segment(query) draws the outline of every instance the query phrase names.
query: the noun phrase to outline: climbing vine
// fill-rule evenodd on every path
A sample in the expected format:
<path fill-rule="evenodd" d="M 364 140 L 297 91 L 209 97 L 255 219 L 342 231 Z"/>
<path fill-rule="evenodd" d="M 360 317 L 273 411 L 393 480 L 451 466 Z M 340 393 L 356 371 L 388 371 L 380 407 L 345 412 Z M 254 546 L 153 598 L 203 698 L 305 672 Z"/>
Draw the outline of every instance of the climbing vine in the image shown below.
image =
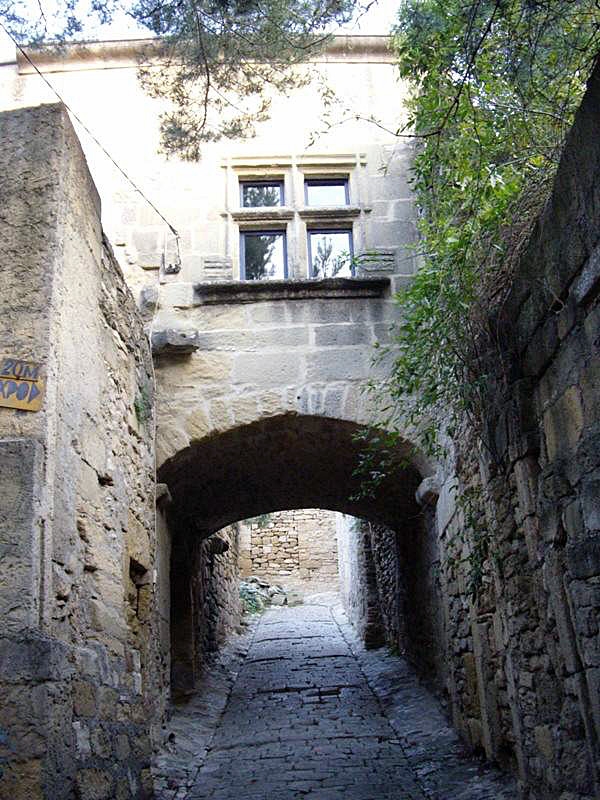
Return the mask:
<path fill-rule="evenodd" d="M 440 440 L 433 420 L 445 419 L 450 435 L 465 416 L 486 446 L 482 421 L 483 405 L 489 406 L 490 366 L 498 373 L 498 361 L 492 353 L 496 336 L 488 310 L 503 299 L 521 243 L 525 241 L 532 221 L 546 199 L 562 147 L 600 44 L 600 7 L 591 0 L 412 0 L 401 5 L 395 41 L 401 75 L 413 86 L 409 102 L 410 120 L 400 135 L 417 134 L 412 182 L 419 214 L 418 271 L 412 283 L 396 296 L 402 310 L 402 322 L 393 333 L 393 362 L 384 389 L 379 381 L 371 387 L 388 412 L 384 427 L 391 430 L 398 415 L 415 427 L 422 450 L 439 456 Z M 388 351 L 382 348 L 380 358 L 389 358 Z"/>
<path fill-rule="evenodd" d="M 377 405 L 378 426 L 365 431 L 358 470 L 364 495 L 372 494 L 395 461 L 393 453 L 402 432 L 410 430 L 418 449 L 437 460 L 444 455 L 447 438 L 486 449 L 492 460 L 498 459 L 486 433 L 485 417 L 494 416 L 494 403 L 500 404 L 508 370 L 492 310 L 500 307 L 531 226 L 549 194 L 561 150 L 600 47 L 600 4 L 591 0 L 408 0 L 401 6 L 394 40 L 401 75 L 411 87 L 408 124 L 396 134 L 411 137 L 415 143 L 412 184 L 418 212 L 418 243 L 414 249 L 419 268 L 410 284 L 396 295 L 403 316 L 392 333 L 390 346 L 381 346 L 375 359 L 387 380 L 374 379 L 368 388 Z M 447 542 L 446 567 L 451 570 L 461 562 L 465 563 L 470 594 L 474 597 L 480 592 L 491 553 L 481 487 L 462 486 L 454 492 L 462 523 Z"/>

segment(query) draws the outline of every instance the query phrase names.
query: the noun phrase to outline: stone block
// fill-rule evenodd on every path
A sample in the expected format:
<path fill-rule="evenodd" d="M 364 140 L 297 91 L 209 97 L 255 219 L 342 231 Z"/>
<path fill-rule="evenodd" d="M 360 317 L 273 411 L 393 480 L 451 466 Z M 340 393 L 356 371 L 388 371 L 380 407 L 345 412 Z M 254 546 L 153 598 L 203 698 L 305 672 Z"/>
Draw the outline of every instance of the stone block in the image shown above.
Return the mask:
<path fill-rule="evenodd" d="M 579 386 L 570 386 L 544 414 L 543 421 L 548 459 L 553 462 L 556 458 L 564 458 L 572 455 L 575 451 L 579 442 L 583 428 L 583 412 Z"/>
<path fill-rule="evenodd" d="M 226 353 L 197 351 L 186 362 L 178 365 L 177 372 L 177 380 L 183 385 L 194 385 L 199 381 L 211 383 L 230 381 L 233 361 L 231 355 Z M 170 378 L 167 376 L 166 384 Z"/>
<path fill-rule="evenodd" d="M 245 330 L 216 332 L 199 332 L 200 349 L 210 351 L 262 351 L 266 348 L 271 349 L 277 349 L 307 347 L 309 343 L 309 329 L 303 325 L 293 327 Z"/>
<path fill-rule="evenodd" d="M 97 712 L 96 695 L 96 687 L 92 684 L 86 681 L 78 680 L 73 682 L 73 708 L 75 716 L 84 717 L 95 717 Z"/>
<path fill-rule="evenodd" d="M 234 422 L 232 411 L 229 403 L 223 399 L 220 399 L 214 400 L 210 403 L 210 417 L 211 431 L 217 432 L 227 430 L 233 426 Z"/>
<path fill-rule="evenodd" d="M 16 638 L 0 637 L 0 680 L 6 683 L 40 683 L 44 681 L 56 681 L 70 678 L 73 673 L 73 667 L 70 660 L 71 649 L 65 644 L 35 632 L 30 632 L 26 635 L 19 634 Z"/>
<path fill-rule="evenodd" d="M 166 421 L 159 424 L 157 429 L 156 450 L 156 460 L 157 466 L 159 466 L 179 451 L 189 446 L 190 438 L 183 429 L 174 424 L 170 424 Z"/>
<path fill-rule="evenodd" d="M 300 377 L 300 357 L 295 353 L 273 353 L 267 358 L 262 354 L 248 354 L 239 354 L 235 359 L 235 364 L 233 374 L 233 379 L 236 383 L 253 385 L 267 388 L 299 382 Z"/>
<path fill-rule="evenodd" d="M 277 415 L 289 410 L 289 404 L 285 392 L 267 391 L 256 395 L 261 411 L 261 416 L 272 416 Z"/>
<path fill-rule="evenodd" d="M 566 548 L 566 553 L 568 568 L 571 575 L 577 579 L 585 579 L 600 575 L 600 535 L 584 539 L 568 544 Z"/>
<path fill-rule="evenodd" d="M 92 626 L 95 631 L 107 634 L 110 644 L 115 644 L 112 640 L 116 640 L 121 643 L 126 641 L 125 623 L 116 610 L 109 607 L 101 599 L 91 599 L 89 602 L 91 614 L 91 618 Z M 122 647 L 117 649 L 122 650 Z"/>
<path fill-rule="evenodd" d="M 298 301 L 290 303 L 288 312 L 290 321 L 294 323 L 314 324 L 319 323 L 328 323 L 351 322 L 351 310 L 355 302 L 367 302 L 354 299 L 337 298 L 333 298 L 329 300 L 313 300 L 304 302 Z"/>
<path fill-rule="evenodd" d="M 187 355 L 199 349 L 198 334 L 197 330 L 171 329 L 153 331 L 152 336 L 152 351 L 154 355 L 164 356 L 171 355 Z"/>
<path fill-rule="evenodd" d="M 597 286 L 600 281 L 600 247 L 596 247 L 588 259 L 581 272 L 574 282 L 571 290 L 578 304 L 583 304 L 590 295 L 595 292 Z"/>
<path fill-rule="evenodd" d="M 207 414 L 202 409 L 198 409 L 188 416 L 185 425 L 185 429 L 189 437 L 191 442 L 200 440 L 210 432 L 211 428 Z"/>
<path fill-rule="evenodd" d="M 136 517 L 129 509 L 128 516 L 128 521 L 126 535 L 126 546 L 128 556 L 133 559 L 147 570 L 151 567 L 150 544 L 149 533 L 141 522 Z"/>
<path fill-rule="evenodd" d="M 332 418 L 341 418 L 343 414 L 343 410 L 346 387 L 335 387 L 333 388 L 328 388 L 325 392 L 323 400 L 323 415 Z"/>
<path fill-rule="evenodd" d="M 350 348 L 346 349 L 329 349 L 310 353 L 306 355 L 307 366 L 306 379 L 312 382 L 348 381 L 366 378 L 369 370 L 369 361 L 367 353 L 361 348 Z"/>
<path fill-rule="evenodd" d="M 163 284 L 160 288 L 160 296 L 159 301 L 161 308 L 175 308 L 184 309 L 192 307 L 194 303 L 194 293 L 193 284 L 178 281 L 171 283 Z"/>
<path fill-rule="evenodd" d="M 335 324 L 319 325 L 314 328 L 315 347 L 337 347 L 368 344 L 372 341 L 371 328 L 363 324 L 341 323 L 343 324 Z"/>
<path fill-rule="evenodd" d="M 243 396 L 232 399 L 231 406 L 236 425 L 241 425 L 248 424 L 255 421 L 259 417 L 257 401 L 254 396 L 246 397 Z"/>
<path fill-rule="evenodd" d="M 159 300 L 159 291 L 157 286 L 152 285 L 146 286 L 141 289 L 139 297 L 139 307 L 142 314 L 146 316 L 151 316 L 157 311 Z"/>
<path fill-rule="evenodd" d="M 43 779 L 43 763 L 41 759 L 31 759 L 22 761 L 11 761 L 7 763 L 2 763 L 2 770 L 0 774 L 0 788 L 1 796 L 7 800 L 47 800 Z"/>
<path fill-rule="evenodd" d="M 552 730 L 551 726 L 545 725 L 540 725 L 535 727 L 534 731 L 536 746 L 540 752 L 549 764 L 552 764 L 554 759 L 555 753 Z"/>
<path fill-rule="evenodd" d="M 588 532 L 600 532 L 600 477 L 593 478 L 584 480 L 582 490 L 582 501 L 583 519 L 585 527 Z"/>
<path fill-rule="evenodd" d="M 109 721 L 116 719 L 119 696 L 118 692 L 111 687 L 105 686 L 101 686 L 98 690 L 98 714 L 100 718 Z"/>
<path fill-rule="evenodd" d="M 131 753 L 131 749 L 127 735 L 123 734 L 119 734 L 116 739 L 114 747 L 115 753 L 116 758 L 121 761 L 125 761 L 129 758 Z"/>
<path fill-rule="evenodd" d="M 76 782 L 79 800 L 110 800 L 114 797 L 113 788 L 113 779 L 108 771 L 95 768 L 81 769 L 77 774 Z"/>

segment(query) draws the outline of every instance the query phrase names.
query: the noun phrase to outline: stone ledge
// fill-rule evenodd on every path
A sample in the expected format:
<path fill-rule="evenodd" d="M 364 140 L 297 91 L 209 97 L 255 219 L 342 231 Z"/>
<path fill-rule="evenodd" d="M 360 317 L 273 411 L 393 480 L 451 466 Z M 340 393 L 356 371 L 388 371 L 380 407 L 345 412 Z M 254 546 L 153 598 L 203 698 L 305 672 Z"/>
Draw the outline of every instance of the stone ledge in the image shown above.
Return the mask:
<path fill-rule="evenodd" d="M 387 277 L 367 277 L 363 278 L 328 278 L 319 280 L 235 281 L 224 283 L 202 283 L 194 284 L 194 305 L 246 303 L 262 300 L 298 300 L 324 298 L 330 299 L 335 298 L 382 297 L 389 289 L 391 280 Z"/>
<path fill-rule="evenodd" d="M 323 206 L 321 207 L 310 207 L 299 210 L 299 217 L 309 224 L 318 224 L 322 222 L 330 223 L 339 221 L 340 223 L 357 218 L 363 209 L 367 213 L 371 211 L 370 207 L 362 209 L 358 206 Z"/>
<path fill-rule="evenodd" d="M 171 328 L 154 331 L 151 338 L 152 351 L 153 355 L 188 355 L 199 348 L 198 332 L 194 330 L 182 330 Z"/>
<path fill-rule="evenodd" d="M 288 207 L 278 206 L 272 206 L 270 207 L 246 208 L 229 212 L 234 221 L 241 222 L 261 222 L 270 223 L 291 220 L 294 216 L 294 210 Z M 220 216 L 227 217 L 226 213 Z"/>

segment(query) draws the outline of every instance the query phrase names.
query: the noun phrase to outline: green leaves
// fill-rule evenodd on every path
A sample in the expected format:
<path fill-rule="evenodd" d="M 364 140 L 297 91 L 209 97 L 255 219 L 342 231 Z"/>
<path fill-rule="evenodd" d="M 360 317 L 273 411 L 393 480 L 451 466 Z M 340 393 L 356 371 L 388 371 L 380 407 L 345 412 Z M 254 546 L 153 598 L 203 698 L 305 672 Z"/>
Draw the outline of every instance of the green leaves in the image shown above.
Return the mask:
<path fill-rule="evenodd" d="M 246 138 L 254 135 L 256 124 L 268 118 L 272 92 L 284 92 L 307 83 L 309 75 L 306 69 L 292 69 L 302 64 L 321 47 L 326 39 L 325 31 L 333 23 L 341 24 L 349 20 L 359 4 L 356 0 L 338 0 L 334 3 L 323 3 L 317 0 L 196 0 L 138 0 L 131 13 L 137 19 L 163 38 L 162 66 L 158 70 L 155 63 L 139 72 L 143 85 L 150 94 L 167 100 L 171 109 L 162 116 L 162 148 L 187 160 L 199 160 L 202 143 L 227 137 Z"/>
<path fill-rule="evenodd" d="M 419 429 L 419 421 L 441 410 L 451 426 L 466 413 L 482 431 L 481 415 L 489 387 L 486 362 L 494 335 L 489 326 L 489 298 L 508 284 L 513 256 L 543 200 L 557 164 L 558 153 L 579 102 L 594 53 L 600 49 L 600 11 L 592 0 L 533 3 L 507 0 L 409 0 L 401 6 L 395 40 L 401 76 L 412 80 L 414 91 L 409 107 L 415 131 L 423 137 L 414 161 L 412 182 L 419 211 L 420 251 L 426 253 L 413 283 L 396 297 L 403 310 L 403 320 L 396 332 L 397 355 L 390 377 L 389 391 L 398 405 L 409 406 L 408 421 Z M 420 443 L 426 450 L 437 448 L 428 428 Z"/>
<path fill-rule="evenodd" d="M 549 190 L 564 138 L 570 126 L 595 55 L 600 49 L 600 9 L 593 0 L 533 2 L 508 0 L 409 0 L 401 6 L 395 40 L 401 76 L 413 82 L 410 113 L 414 130 L 422 137 L 413 165 L 412 180 L 419 216 L 421 266 L 410 285 L 395 297 L 403 312 L 393 346 L 394 360 L 387 384 L 371 387 L 380 405 L 381 430 L 367 434 L 359 470 L 364 493 L 373 493 L 393 460 L 394 446 L 401 441 L 400 431 L 411 430 L 420 450 L 436 459 L 442 455 L 440 431 L 458 441 L 461 456 L 471 460 L 475 472 L 479 444 L 496 460 L 495 443 L 486 440 L 486 419 L 493 418 L 495 404 L 501 404 L 506 368 L 493 313 L 510 285 L 513 265 Z M 481 594 L 491 558 L 481 485 L 460 485 L 456 501 L 463 520 L 446 543 L 445 566 L 449 569 L 465 568 L 472 600 Z"/>

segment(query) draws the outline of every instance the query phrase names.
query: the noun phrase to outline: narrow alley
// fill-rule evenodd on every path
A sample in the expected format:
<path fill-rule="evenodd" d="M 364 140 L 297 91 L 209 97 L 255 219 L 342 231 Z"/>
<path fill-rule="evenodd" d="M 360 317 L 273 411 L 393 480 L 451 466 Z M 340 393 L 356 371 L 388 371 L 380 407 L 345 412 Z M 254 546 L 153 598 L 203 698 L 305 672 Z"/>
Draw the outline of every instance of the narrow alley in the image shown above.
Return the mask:
<path fill-rule="evenodd" d="M 226 700 L 221 716 L 213 716 L 213 730 L 207 741 L 206 753 L 183 786 L 176 778 L 175 760 L 164 762 L 163 771 L 173 770 L 169 784 L 160 797 L 193 800 L 233 800 L 241 797 L 259 800 L 286 800 L 307 797 L 319 800 L 417 800 L 424 797 L 439 800 L 500 800 L 514 796 L 515 788 L 510 779 L 467 757 L 454 732 L 448 726 L 435 700 L 421 685 L 405 661 L 383 649 L 365 652 L 346 620 L 336 594 L 326 593 L 309 597 L 303 606 L 271 608 L 253 624 L 247 653 L 225 699 L 224 687 L 208 680 L 199 706 L 208 709 L 220 698 Z M 197 700 L 174 717 L 175 745 L 187 735 L 193 748 L 194 730 L 200 719 Z M 179 754 L 179 764 L 185 763 L 185 754 Z"/>

